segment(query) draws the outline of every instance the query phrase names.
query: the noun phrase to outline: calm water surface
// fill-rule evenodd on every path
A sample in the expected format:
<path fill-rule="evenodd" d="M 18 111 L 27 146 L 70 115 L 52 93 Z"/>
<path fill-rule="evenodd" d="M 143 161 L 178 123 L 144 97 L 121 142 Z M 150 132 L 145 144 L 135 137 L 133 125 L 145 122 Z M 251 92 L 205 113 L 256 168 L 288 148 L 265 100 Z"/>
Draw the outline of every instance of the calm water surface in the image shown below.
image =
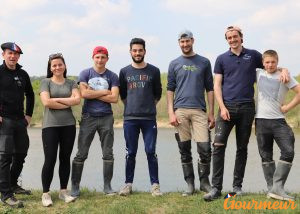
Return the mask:
<path fill-rule="evenodd" d="M 162 192 L 179 191 L 183 191 L 186 185 L 183 176 L 177 144 L 174 137 L 174 133 L 173 129 L 166 129 L 160 128 L 158 132 L 157 152 L 159 165 L 159 175 Z M 24 187 L 28 187 L 34 189 L 42 189 L 41 178 L 41 171 L 44 159 L 42 145 L 41 132 L 41 128 L 29 128 L 30 143 L 30 147 L 22 175 L 22 183 Z M 92 143 L 88 159 L 85 162 L 81 185 L 93 190 L 102 191 L 103 186 L 102 163 L 102 153 L 98 137 L 96 134 Z M 248 158 L 243 187 L 244 191 L 252 192 L 263 191 L 266 187 L 261 166 L 261 161 L 258 152 L 256 140 L 254 134 L 252 134 L 249 145 Z M 125 144 L 123 136 L 123 129 L 117 128 L 115 132 L 114 154 L 115 162 L 114 176 L 112 182 L 112 186 L 115 190 L 119 190 L 123 186 L 125 179 Z M 141 191 L 150 191 L 150 184 L 147 161 L 141 136 L 140 137 L 134 181 L 134 189 Z M 233 172 L 236 148 L 235 143 L 235 134 L 232 133 L 229 139 L 225 158 L 224 191 L 231 191 L 232 187 Z M 286 184 L 286 189 L 292 192 L 300 192 L 300 184 L 299 180 L 300 174 L 300 132 L 294 134 L 296 138 L 295 147 L 296 153 L 293 166 Z M 199 183 L 197 169 L 197 158 L 196 145 L 192 143 L 194 168 L 196 177 L 196 185 L 199 189 Z M 58 166 L 58 161 L 56 164 L 51 190 L 55 190 L 59 189 Z M 277 161 L 279 157 L 279 152 L 276 144 L 274 147 L 274 160 Z M 77 150 L 77 137 L 76 139 L 71 159 L 72 160 Z"/>

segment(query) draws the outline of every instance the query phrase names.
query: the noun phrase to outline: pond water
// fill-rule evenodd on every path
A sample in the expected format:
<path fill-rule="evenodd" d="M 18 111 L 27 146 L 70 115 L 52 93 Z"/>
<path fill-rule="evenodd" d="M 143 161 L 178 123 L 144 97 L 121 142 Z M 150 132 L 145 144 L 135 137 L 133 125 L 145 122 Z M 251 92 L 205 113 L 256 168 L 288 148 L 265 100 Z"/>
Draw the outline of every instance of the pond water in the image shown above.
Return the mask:
<path fill-rule="evenodd" d="M 158 133 L 157 151 L 159 167 L 159 175 L 162 192 L 180 191 L 184 190 L 186 186 L 183 176 L 178 148 L 175 139 L 173 129 L 169 129 L 159 128 Z M 42 189 L 41 178 L 41 171 L 44 159 L 41 136 L 41 128 L 28 128 L 30 139 L 30 146 L 29 151 L 22 174 L 22 185 L 27 188 L 36 189 Z M 85 162 L 81 184 L 81 186 L 87 187 L 92 190 L 102 191 L 103 186 L 102 163 L 102 153 L 98 137 L 96 134 L 92 143 L 88 159 Z M 251 192 L 256 192 L 266 190 L 266 184 L 263 174 L 255 136 L 252 134 L 250 140 L 248 152 L 248 159 L 243 186 L 244 191 Z M 125 144 L 123 136 L 123 129 L 116 127 L 115 132 L 114 153 L 115 161 L 114 176 L 112 182 L 112 186 L 115 190 L 119 190 L 124 184 L 125 178 Z M 140 137 L 135 174 L 133 186 L 134 190 L 143 191 L 150 191 L 150 181 L 148 171 L 147 159 L 144 150 L 143 142 L 141 136 Z M 223 191 L 232 191 L 233 172 L 236 148 L 235 143 L 235 134 L 233 131 L 229 138 L 225 159 L 225 169 L 224 176 Z M 299 180 L 300 174 L 300 135 L 297 131 L 294 136 L 296 137 L 295 148 L 296 153 L 293 166 L 286 183 L 286 189 L 292 192 L 300 192 L 300 184 Z M 197 189 L 199 184 L 197 169 L 197 162 L 198 156 L 196 150 L 196 145 L 192 143 L 193 157 Z M 51 190 L 57 190 L 60 188 L 58 174 L 58 160 L 55 167 L 54 177 L 51 186 Z M 275 143 L 274 150 L 274 160 L 277 162 L 279 158 L 279 150 Z M 77 149 L 77 137 L 76 139 L 71 159 L 72 161 Z"/>

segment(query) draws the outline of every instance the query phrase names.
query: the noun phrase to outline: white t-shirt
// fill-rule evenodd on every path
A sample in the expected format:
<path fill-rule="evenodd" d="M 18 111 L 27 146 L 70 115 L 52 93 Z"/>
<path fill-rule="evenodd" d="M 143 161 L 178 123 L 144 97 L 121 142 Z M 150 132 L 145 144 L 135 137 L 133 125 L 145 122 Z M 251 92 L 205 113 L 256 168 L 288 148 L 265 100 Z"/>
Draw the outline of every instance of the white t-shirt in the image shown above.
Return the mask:
<path fill-rule="evenodd" d="M 280 72 L 278 71 L 271 73 L 267 73 L 264 69 L 256 68 L 257 82 L 257 91 L 258 91 L 257 95 L 256 114 L 256 118 L 273 119 L 277 119 L 285 117 L 283 113 L 281 112 L 280 108 L 284 102 L 288 90 L 294 87 L 298 84 L 297 80 L 291 76 L 289 83 L 283 83 L 279 81 Z"/>

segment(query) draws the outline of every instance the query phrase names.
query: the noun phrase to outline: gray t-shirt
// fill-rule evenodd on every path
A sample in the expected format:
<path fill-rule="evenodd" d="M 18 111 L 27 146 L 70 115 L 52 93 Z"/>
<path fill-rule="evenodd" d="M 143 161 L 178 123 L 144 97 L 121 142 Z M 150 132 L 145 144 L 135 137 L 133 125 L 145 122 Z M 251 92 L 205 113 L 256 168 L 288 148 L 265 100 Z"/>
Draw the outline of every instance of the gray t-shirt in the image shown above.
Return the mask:
<path fill-rule="evenodd" d="M 256 118 L 273 119 L 277 119 L 285 117 L 283 113 L 281 112 L 280 108 L 284 102 L 288 90 L 296 86 L 298 83 L 296 79 L 292 77 L 288 83 L 283 83 L 279 81 L 280 72 L 278 71 L 274 73 L 267 73 L 264 69 L 256 68 L 257 76 L 257 93 Z"/>
<path fill-rule="evenodd" d="M 71 107 L 66 109 L 50 109 L 47 107 L 45 107 L 44 112 L 43 119 L 42 128 L 53 127 L 64 126 L 75 125 L 76 123 L 74 116 L 73 116 Z M 71 96 L 72 92 L 73 89 L 78 87 L 78 86 L 75 81 L 67 79 L 64 80 L 66 81 L 62 84 L 57 84 L 53 82 L 50 78 L 46 78 L 41 81 L 40 89 L 40 93 L 44 91 L 45 91 L 49 92 L 50 96 L 50 98 L 67 98 Z"/>

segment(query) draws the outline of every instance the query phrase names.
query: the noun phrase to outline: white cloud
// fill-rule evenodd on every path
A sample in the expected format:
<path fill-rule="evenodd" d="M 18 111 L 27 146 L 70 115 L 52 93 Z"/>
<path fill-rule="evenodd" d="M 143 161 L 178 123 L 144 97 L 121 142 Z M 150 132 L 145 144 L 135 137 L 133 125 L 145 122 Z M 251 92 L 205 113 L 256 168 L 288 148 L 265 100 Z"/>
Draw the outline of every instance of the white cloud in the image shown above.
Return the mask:
<path fill-rule="evenodd" d="M 32 9 L 47 3 L 48 0 L 1 0 L 1 5 L 0 16 L 16 16 L 20 12 Z"/>
<path fill-rule="evenodd" d="M 184 0 L 186 1 L 178 0 L 163 0 L 163 3 L 164 7 L 173 12 L 178 13 L 186 14 L 190 14 L 198 16 L 214 16 L 223 14 L 228 13 L 234 13 L 243 11 L 247 10 L 252 7 L 255 6 L 255 1 L 243 0 L 233 0 L 229 1 L 225 0 L 203 0 L 199 1 L 195 0 Z"/>

